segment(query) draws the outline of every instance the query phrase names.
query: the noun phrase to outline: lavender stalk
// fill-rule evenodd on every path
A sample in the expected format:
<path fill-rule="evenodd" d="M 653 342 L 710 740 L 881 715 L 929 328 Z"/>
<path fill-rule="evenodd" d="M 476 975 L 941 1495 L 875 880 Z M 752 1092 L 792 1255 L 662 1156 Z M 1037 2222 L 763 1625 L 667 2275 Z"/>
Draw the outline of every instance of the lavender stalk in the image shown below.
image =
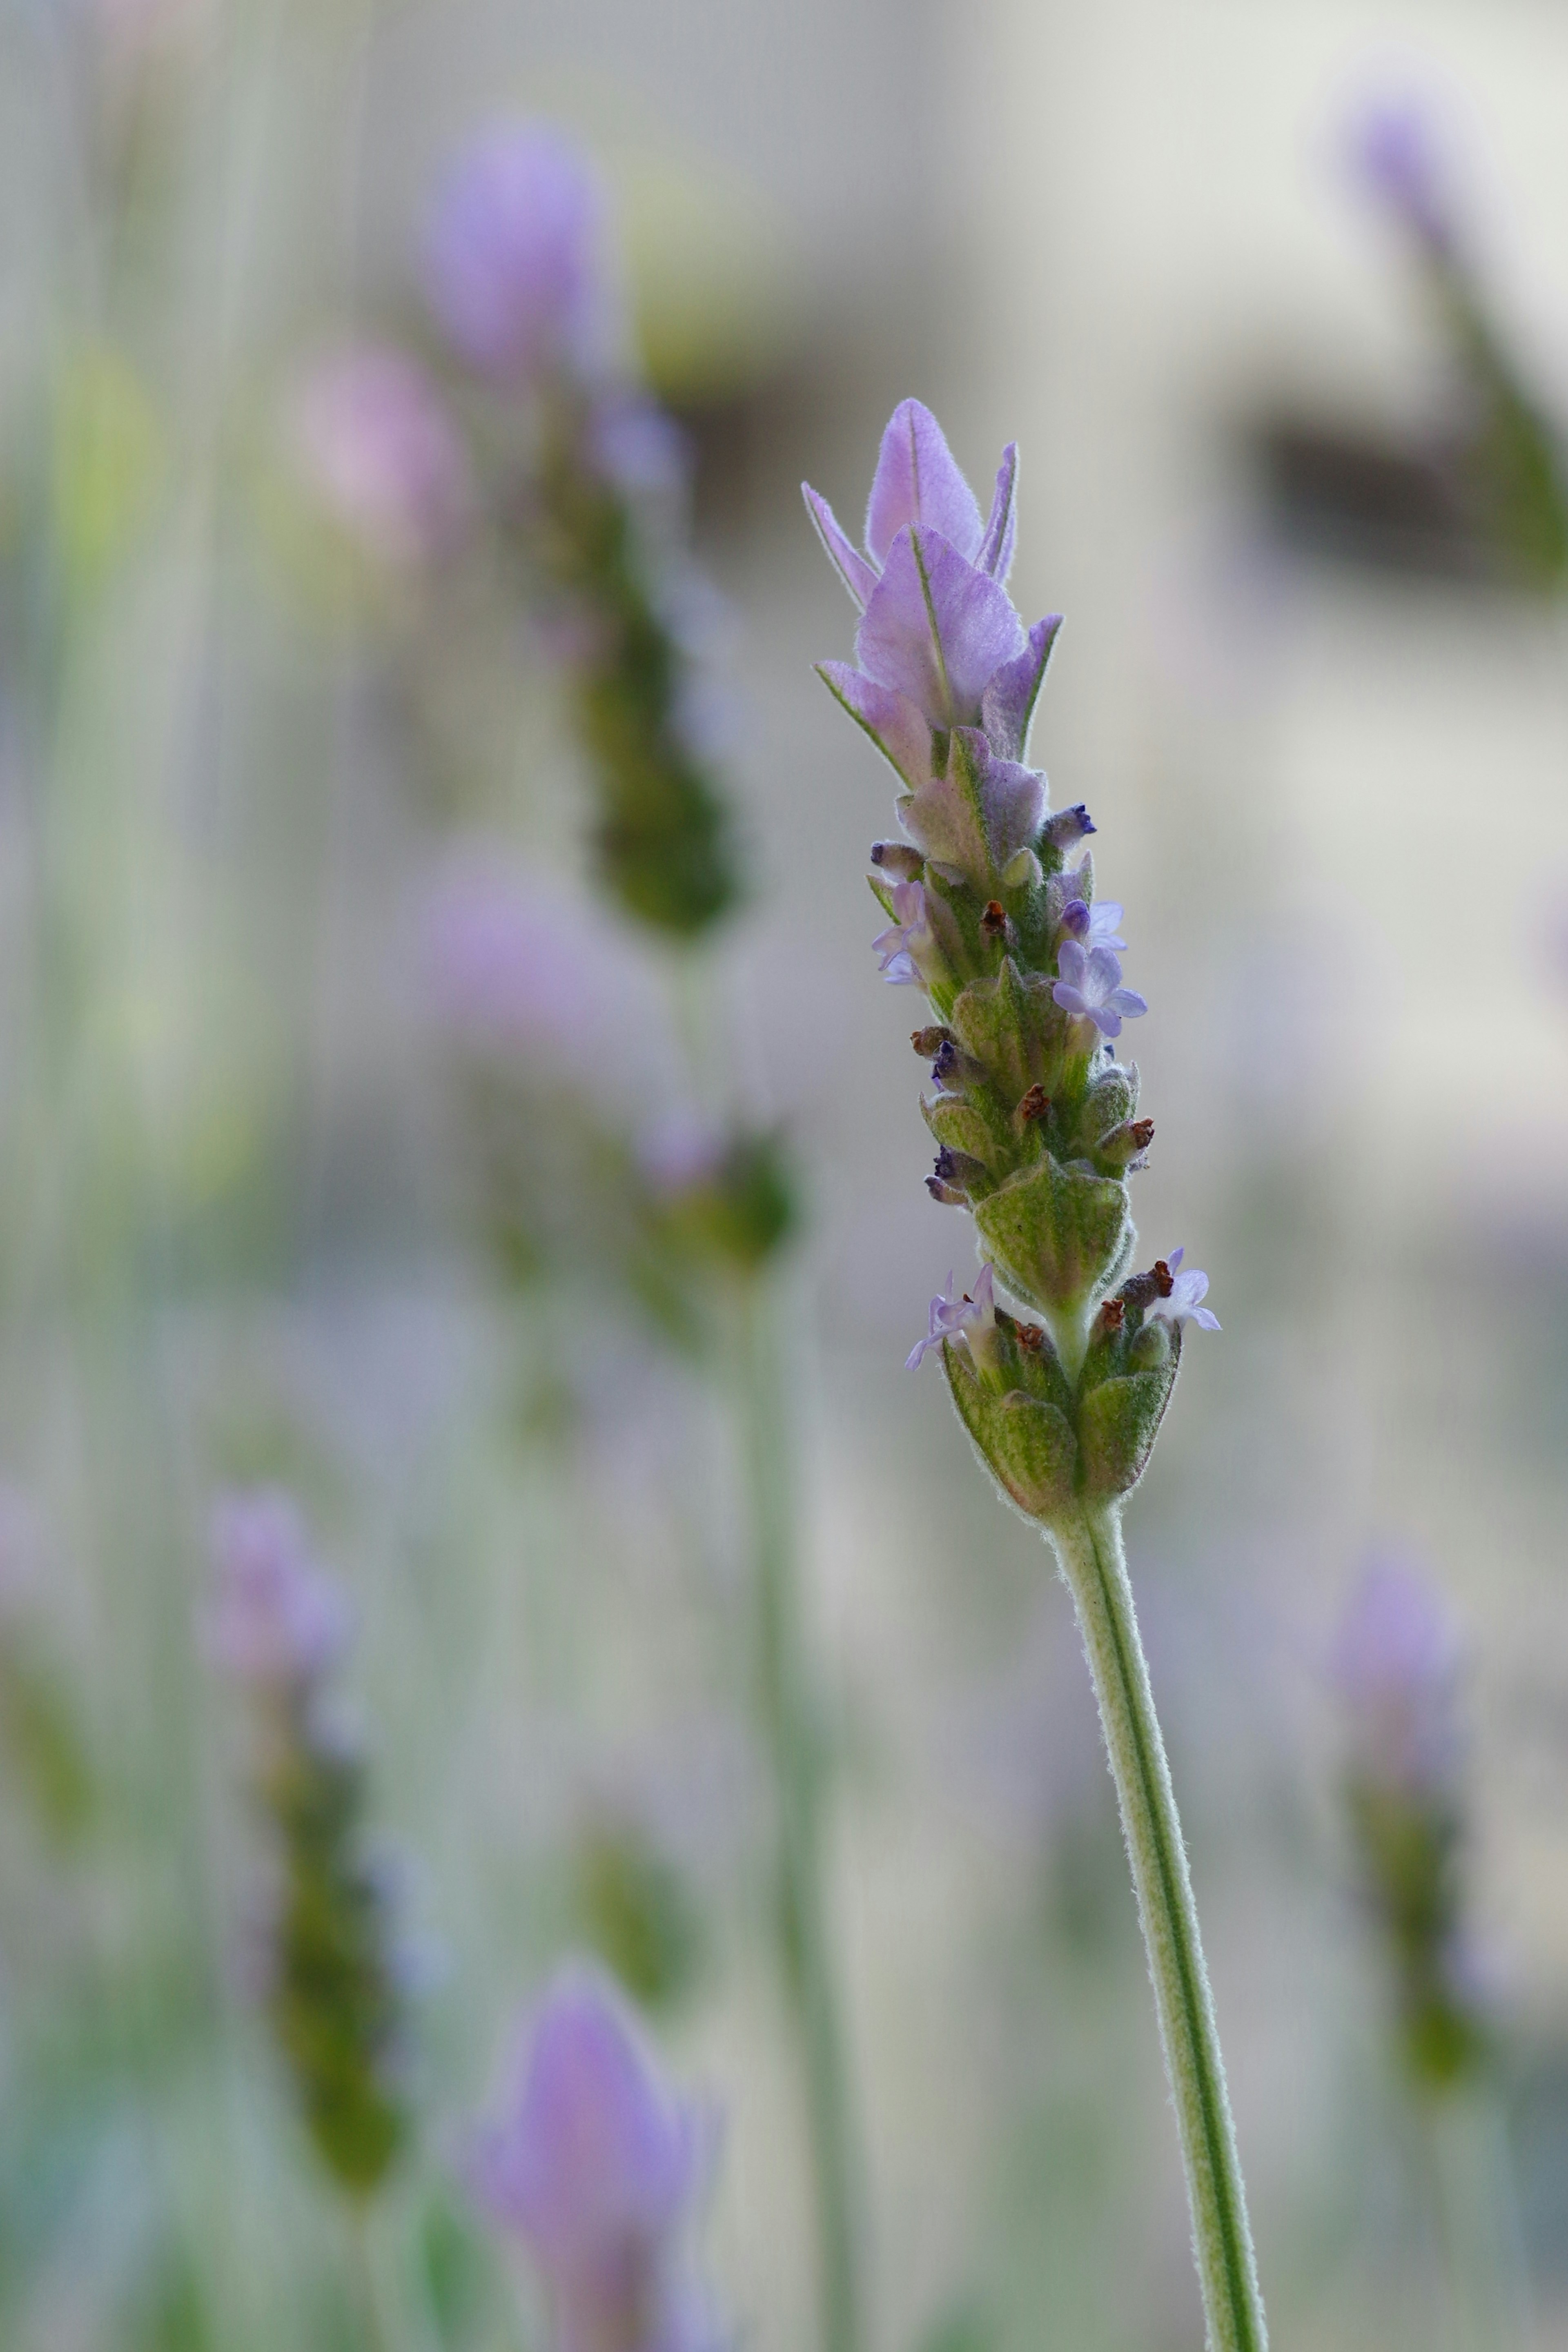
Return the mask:
<path fill-rule="evenodd" d="M 1029 727 L 1059 619 L 1025 628 L 1005 590 L 1016 531 L 1017 450 L 1005 451 L 985 520 L 929 410 L 906 400 L 889 422 L 870 496 L 863 551 L 809 486 L 805 497 L 828 555 L 861 612 L 855 666 L 825 662 L 819 674 L 897 772 L 904 840 L 873 845 L 871 887 L 891 920 L 874 943 L 889 982 L 921 988 L 936 1018 L 913 1033 L 936 1087 L 921 1107 L 939 1150 L 928 1190 L 972 1216 L 984 1265 L 971 1290 L 932 1301 L 929 1331 L 909 1360 L 938 1351 L 956 1409 L 985 1466 L 1008 1499 L 1048 1537 L 1075 1601 L 1118 1793 L 1176 2114 L 1210 2352 L 1263 2352 L 1267 2338 L 1232 2120 L 1186 1857 L 1121 1548 L 1121 1505 L 1144 1469 L 1175 1381 L 1186 1324 L 1219 1328 L 1204 1302 L 1208 1279 L 1177 1252 L 1137 1274 L 1127 1177 L 1143 1163 L 1154 1129 L 1138 1114 L 1138 1071 L 1115 1061 L 1111 1043 L 1147 1006 L 1121 980 L 1121 906 L 1096 898 L 1092 860 L 1067 858 L 1096 829 L 1082 805 L 1050 814 L 1044 774 L 1026 765 Z M 998 1283 L 1028 1311 L 1016 1313 L 998 1299 Z"/>
<path fill-rule="evenodd" d="M 407 2120 L 396 2079 L 401 2002 L 384 1892 L 363 1851 L 363 1773 L 356 1750 L 329 1710 L 328 1678 L 343 1654 L 350 1629 L 344 1595 L 314 1565 L 298 1513 L 283 1494 L 267 1490 L 226 1496 L 215 1521 L 216 1589 L 206 1629 L 213 1661 L 244 1691 L 252 1734 L 251 1791 L 274 1831 L 279 1886 L 268 1925 L 265 1980 L 269 2020 L 297 2089 L 306 2126 L 320 2156 L 351 2204 L 358 2275 L 363 2279 L 363 2208 L 384 2182 L 406 2137 Z M 367 2308 L 364 2331 L 374 2344 L 380 2331 Z"/>
<path fill-rule="evenodd" d="M 700 658 L 704 593 L 686 550 L 686 473 L 679 436 L 628 369 L 606 251 L 605 205 L 585 157 L 559 135 L 539 125 L 497 131 L 456 164 L 433 215 L 426 252 L 429 303 L 449 346 L 525 446 L 525 462 L 505 504 L 504 537 L 544 614 L 569 682 L 576 732 L 596 798 L 595 877 L 604 894 L 688 954 L 677 977 L 702 1098 L 731 1091 L 707 1066 L 717 1059 L 707 1007 L 698 1004 L 692 950 L 741 900 L 742 885 L 731 813 L 711 749 L 711 711 Z M 718 1294 L 741 1419 L 752 1521 L 756 1707 L 776 1790 L 778 1845 L 773 1922 L 798 2053 L 815 2184 L 824 2352 L 856 2352 L 860 2337 L 858 2246 L 858 2170 L 835 1979 L 823 1851 L 827 1769 L 800 1607 L 773 1266 L 794 1222 L 794 1202 L 775 1138 L 735 1124 L 661 1193 L 646 1234 L 657 1286 L 680 1299 Z"/>

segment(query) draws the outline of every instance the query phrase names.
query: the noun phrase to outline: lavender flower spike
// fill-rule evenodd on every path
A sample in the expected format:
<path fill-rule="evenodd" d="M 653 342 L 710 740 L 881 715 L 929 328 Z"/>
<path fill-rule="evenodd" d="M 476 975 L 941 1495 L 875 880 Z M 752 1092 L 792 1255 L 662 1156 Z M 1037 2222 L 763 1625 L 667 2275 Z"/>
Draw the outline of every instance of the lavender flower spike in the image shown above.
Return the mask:
<path fill-rule="evenodd" d="M 701 2352 L 715 2340 L 710 2320 L 681 2272 L 681 2242 L 693 2206 L 706 2185 L 711 2137 L 700 2112 L 674 2097 L 660 2080 L 619 1997 L 595 1970 L 573 1966 L 555 1979 L 520 2044 L 491 2120 L 478 2132 L 467 2166 L 468 2187 L 490 2218 L 522 2239 L 542 2274 L 551 2300 L 553 2352 Z"/>
<path fill-rule="evenodd" d="M 1142 1649 L 1121 1534 L 1121 1506 L 1142 1475 L 1171 1401 L 1189 1327 L 1216 1330 L 1205 1274 L 1174 1258 L 1137 1273 L 1129 1178 L 1145 1164 L 1154 1122 L 1138 1115 L 1139 1072 L 1116 1061 L 1107 1045 L 1147 1004 L 1121 982 L 1120 904 L 1096 900 L 1089 860 L 1068 869 L 1068 853 L 1095 828 L 1081 803 L 1048 814 L 1044 775 L 1023 765 L 1031 716 L 1058 624 L 1050 616 L 1026 634 L 1001 584 L 1012 550 L 1015 461 L 1009 451 L 986 530 L 932 419 L 905 403 L 883 436 L 862 555 L 811 492 L 806 497 L 834 560 L 862 607 L 855 667 L 823 665 L 828 686 L 900 773 L 899 815 L 921 858 L 907 866 L 879 845 L 873 889 L 897 920 L 878 940 L 888 979 L 924 987 L 931 1016 L 911 1038 L 936 1084 L 920 1108 L 938 1149 L 928 1189 L 943 1210 L 971 1216 L 983 1269 L 969 1296 L 936 1297 L 909 1367 L 936 1349 L 961 1423 L 998 1490 L 1047 1537 L 1074 1599 L 1116 1782 L 1180 2137 L 1210 2352 L 1266 2352 L 1267 2334 L 1217 2035 L 1182 1833 Z"/>
<path fill-rule="evenodd" d="M 1150 1319 L 1162 1318 L 1177 1327 L 1189 1319 L 1201 1328 L 1217 1331 L 1222 1328 L 1214 1313 L 1201 1303 L 1206 1296 L 1209 1285 L 1207 1274 L 1195 1268 L 1181 1271 L 1185 1249 L 1179 1247 L 1171 1254 L 1165 1264 L 1173 1282 L 1169 1296 L 1156 1298 L 1148 1310 Z"/>
<path fill-rule="evenodd" d="M 1124 1018 L 1139 1017 L 1148 1010 L 1145 999 L 1122 986 L 1120 961 L 1109 947 L 1098 946 L 1087 949 L 1075 938 L 1065 939 L 1058 952 L 1059 977 L 1053 990 L 1055 1003 L 1072 1015 L 1091 1024 L 1108 1039 L 1119 1036 Z"/>

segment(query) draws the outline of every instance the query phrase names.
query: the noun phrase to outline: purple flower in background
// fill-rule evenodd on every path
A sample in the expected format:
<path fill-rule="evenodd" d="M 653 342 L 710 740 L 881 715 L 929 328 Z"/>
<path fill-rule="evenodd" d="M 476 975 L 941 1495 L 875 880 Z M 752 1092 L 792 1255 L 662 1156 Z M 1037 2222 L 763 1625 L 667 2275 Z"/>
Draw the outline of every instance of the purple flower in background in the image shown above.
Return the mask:
<path fill-rule="evenodd" d="M 942 1294 L 931 1301 L 929 1333 L 918 1342 L 906 1360 L 906 1370 L 917 1369 L 929 1349 L 941 1347 L 948 1339 L 963 1340 L 977 1361 L 989 1352 L 989 1339 L 995 1328 L 995 1313 L 994 1271 L 989 1262 L 984 1265 L 972 1292 L 954 1298 Z M 950 1273 L 949 1290 L 954 1277 Z"/>
<path fill-rule="evenodd" d="M 1332 1679 L 1346 1705 L 1359 1769 L 1379 1785 L 1418 1799 L 1441 1794 L 1455 1775 L 1458 1750 L 1456 1704 L 1461 1648 L 1456 1625 L 1446 1605 L 1425 1579 L 1398 1559 L 1379 1559 L 1368 1566 L 1352 1595 L 1335 1633 L 1331 1658 Z"/>
<path fill-rule="evenodd" d="M 826 681 L 914 791 L 931 772 L 930 730 L 983 726 L 994 752 L 1005 761 L 1022 760 L 1035 700 L 1058 623 L 1053 616 L 1026 633 L 1004 588 L 1016 536 L 1016 450 L 1005 450 L 986 522 L 932 415 L 921 403 L 906 399 L 894 413 L 885 432 L 868 505 L 864 554 L 853 547 L 826 501 L 806 484 L 802 492 L 826 550 L 862 613 L 856 647 L 858 668 L 837 662 L 818 666 Z"/>
<path fill-rule="evenodd" d="M 476 2136 L 466 2168 L 472 2195 L 492 2219 L 521 2239 L 542 2273 L 552 2303 L 554 2352 L 695 2352 L 715 2341 L 710 2319 L 680 2274 L 680 2241 L 709 2172 L 711 2132 L 700 2111 L 674 2096 L 659 2077 L 621 1999 L 596 1971 L 574 1966 L 557 1978 L 520 2043 L 491 2119 Z"/>
<path fill-rule="evenodd" d="M 676 1101 L 681 1094 L 680 1060 L 650 960 L 597 906 L 556 877 L 515 866 L 504 853 L 474 842 L 457 852 L 439 877 L 424 908 L 424 976 L 438 1019 L 458 1045 L 476 1059 L 520 1066 L 574 1083 L 585 1097 L 617 1113 L 649 1095 Z"/>
<path fill-rule="evenodd" d="M 1116 951 L 1125 950 L 1126 942 L 1120 930 L 1124 910 L 1120 901 L 1088 901 L 1074 898 L 1064 908 L 1062 920 L 1065 928 L 1072 938 L 1091 949 L 1100 947 Z"/>
<path fill-rule="evenodd" d="M 205 1617 L 206 1647 L 215 1663 L 239 1681 L 262 1687 L 292 1688 L 310 1683 L 335 1665 L 347 1645 L 352 1620 L 342 1590 L 321 1571 L 311 1552 L 300 1514 L 291 1497 L 277 1487 L 227 1493 L 216 1506 L 211 1532 L 216 1584 Z"/>
<path fill-rule="evenodd" d="M 314 492 L 345 529 L 380 560 L 407 568 L 437 558 L 458 539 L 471 507 L 471 486 L 466 455 L 432 383 L 419 365 L 396 350 L 365 343 L 322 359 L 297 388 L 289 404 L 289 427 L 294 459 Z"/>
<path fill-rule="evenodd" d="M 1381 101 L 1366 110 L 1352 128 L 1351 141 L 1352 164 L 1364 185 L 1399 217 L 1415 236 L 1438 257 L 1452 250 L 1453 230 L 1441 147 L 1429 113 L 1414 99 Z"/>
<path fill-rule="evenodd" d="M 1203 1329 L 1218 1330 L 1222 1328 L 1213 1311 L 1203 1305 L 1210 1283 L 1206 1273 L 1196 1268 L 1182 1270 L 1185 1247 L 1178 1247 L 1165 1263 L 1173 1278 L 1170 1296 L 1154 1300 L 1148 1311 L 1150 1320 L 1160 1318 L 1176 1325 L 1191 1320 Z"/>
<path fill-rule="evenodd" d="M 1146 1000 L 1121 985 L 1121 969 L 1116 954 L 1106 946 L 1084 947 L 1079 940 L 1069 937 L 1061 944 L 1058 960 L 1059 975 L 1052 992 L 1056 1003 L 1070 1013 L 1093 1024 L 1102 1035 L 1112 1039 L 1120 1034 L 1124 1018 L 1139 1017 L 1147 1011 Z"/>
<path fill-rule="evenodd" d="M 491 130 L 454 164 L 437 195 L 426 236 L 425 278 L 430 308 L 456 352 L 479 373 L 503 384 L 526 385 L 556 370 L 590 383 L 605 372 L 611 356 L 614 320 L 606 287 L 605 205 L 598 178 L 584 152 L 568 138 L 541 123 L 525 123 Z"/>
<path fill-rule="evenodd" d="M 926 894 L 922 884 L 916 879 L 896 883 L 891 895 L 895 923 L 876 937 L 870 944 L 880 959 L 879 969 L 890 984 L 922 984 L 921 964 L 939 951 L 930 926 Z"/>

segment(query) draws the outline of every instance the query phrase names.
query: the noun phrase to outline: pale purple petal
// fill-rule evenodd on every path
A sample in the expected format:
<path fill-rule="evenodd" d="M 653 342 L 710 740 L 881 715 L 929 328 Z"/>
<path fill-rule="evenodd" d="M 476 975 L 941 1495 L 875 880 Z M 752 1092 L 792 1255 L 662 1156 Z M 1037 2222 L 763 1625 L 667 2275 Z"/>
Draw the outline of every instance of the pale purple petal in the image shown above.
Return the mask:
<path fill-rule="evenodd" d="M 916 702 L 934 727 L 974 723 L 986 681 L 1016 655 L 1022 640 L 1022 626 L 1005 592 L 969 563 L 942 534 L 920 525 L 899 532 L 857 635 L 857 655 L 861 668 L 879 684 L 899 690 Z"/>
<path fill-rule="evenodd" d="M 823 662 L 816 667 L 834 696 L 871 739 L 912 793 L 930 777 L 931 767 L 931 730 L 917 706 L 906 695 L 879 684 L 844 662 Z"/>
<path fill-rule="evenodd" d="M 1010 569 L 1016 540 L 1016 488 L 1018 464 L 1016 444 L 1009 444 L 1005 450 L 996 480 L 991 515 L 975 561 L 978 567 L 1005 586 Z"/>
<path fill-rule="evenodd" d="M 1089 1015 L 1102 1035 L 1110 1039 L 1120 1036 L 1122 1025 L 1121 1015 L 1106 1002 L 1093 1003 Z"/>
<path fill-rule="evenodd" d="M 970 487 L 952 456 L 936 418 L 920 402 L 908 398 L 896 408 L 884 432 L 868 509 L 865 546 L 875 562 L 884 564 L 898 532 L 906 527 L 923 522 L 943 535 L 965 559 L 974 559 L 984 534 L 979 509 Z"/>
<path fill-rule="evenodd" d="M 1023 652 L 1008 656 L 984 684 L 982 698 L 982 724 L 996 752 L 1003 757 L 1018 761 L 1026 756 L 1033 713 L 1044 674 L 1061 621 L 1060 614 L 1046 616 L 1030 628 Z"/>
<path fill-rule="evenodd" d="M 1016 851 L 1034 844 L 1046 812 L 1046 779 L 1041 772 L 1016 762 L 992 757 L 985 767 L 982 793 L 986 831 L 992 856 L 998 869 L 1005 866 Z"/>
<path fill-rule="evenodd" d="M 1215 1315 L 1208 1307 L 1201 1307 L 1194 1310 L 1190 1318 L 1201 1328 L 1217 1331 L 1222 1328 Z"/>
<path fill-rule="evenodd" d="M 1084 989 L 1088 975 L 1089 960 L 1088 950 L 1075 939 L 1069 938 L 1062 942 L 1058 953 L 1058 971 L 1062 980 L 1076 991 Z"/>
<path fill-rule="evenodd" d="M 826 499 L 807 484 L 802 483 L 803 495 L 825 550 L 858 608 L 864 611 L 878 580 L 878 572 L 850 542 Z"/>
<path fill-rule="evenodd" d="M 1091 1008 L 1080 992 L 1069 983 L 1058 980 L 1053 987 L 1053 999 L 1058 1005 L 1077 1018 L 1093 1018 Z"/>
<path fill-rule="evenodd" d="M 1108 1005 L 1124 1018 L 1140 1017 L 1148 1011 L 1147 1002 L 1138 993 L 1123 987 L 1115 990 L 1106 1000 Z"/>
<path fill-rule="evenodd" d="M 1124 910 L 1121 902 L 1096 900 L 1089 908 L 1089 938 L 1091 944 L 1101 945 L 1114 950 L 1125 950 L 1127 941 L 1119 934 Z"/>
<path fill-rule="evenodd" d="M 1164 1262 L 1173 1279 L 1170 1297 L 1156 1300 L 1149 1310 L 1150 1319 L 1163 1319 L 1176 1325 L 1191 1320 L 1203 1329 L 1220 1330 L 1221 1325 L 1211 1310 L 1201 1306 L 1209 1287 L 1208 1275 L 1198 1268 L 1182 1268 L 1185 1250 L 1179 1246 Z"/>

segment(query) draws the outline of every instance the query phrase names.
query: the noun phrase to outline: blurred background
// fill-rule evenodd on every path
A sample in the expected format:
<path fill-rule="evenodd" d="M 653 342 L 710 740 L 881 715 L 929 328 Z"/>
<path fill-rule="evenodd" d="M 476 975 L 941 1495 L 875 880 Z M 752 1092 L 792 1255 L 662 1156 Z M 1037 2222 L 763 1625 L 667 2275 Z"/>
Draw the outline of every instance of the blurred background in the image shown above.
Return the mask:
<path fill-rule="evenodd" d="M 936 1374 L 901 1369 L 929 1301 L 970 1247 L 924 1188 L 910 1000 L 881 986 L 868 843 L 890 828 L 888 782 L 809 673 L 849 648 L 852 615 L 801 510 L 802 475 L 857 520 L 893 404 L 914 394 L 983 489 L 1005 439 L 1023 450 L 1018 605 L 1068 615 L 1035 733 L 1058 801 L 1086 801 L 1102 890 L 1125 905 L 1156 1143 L 1135 1207 L 1147 1249 L 1209 1269 L 1223 1337 L 1196 1334 L 1163 1444 L 1129 1513 L 1130 1554 L 1193 1853 L 1263 2269 L 1281 2344 L 1355 2348 L 1441 2342 L 1442 2270 L 1343 1801 L 1332 1631 L 1366 1559 L 1412 1560 L 1461 1629 L 1463 1853 L 1499 2150 L 1506 2140 L 1533 2317 L 1520 2341 L 1568 2347 L 1568 620 L 1550 531 L 1523 539 L 1463 463 L 1493 416 L 1499 351 L 1529 419 L 1568 418 L 1568 18 L 1539 1 L 8 0 L 0 19 L 0 2310 L 7 2343 L 68 2351 L 353 2343 L 331 2214 L 258 2018 L 243 1952 L 255 1828 L 198 1633 L 215 1494 L 260 1478 L 291 1486 L 354 1601 L 348 1679 L 410 1956 L 419 2135 L 376 2223 L 413 2345 L 541 2341 L 454 2184 L 456 2133 L 479 2102 L 514 2008 L 561 1955 L 596 1947 L 642 2003 L 678 2077 L 725 2116 L 703 2235 L 721 2305 L 758 2352 L 811 2341 L 810 2230 L 788 2046 L 757 1920 L 768 1800 L 742 1691 L 745 1571 L 722 1388 L 558 1234 L 510 1269 L 478 1238 L 463 1108 L 446 1063 L 422 945 L 431 890 L 481 843 L 489 865 L 554 877 L 564 971 L 622 974 L 616 1036 L 646 1086 L 674 1013 L 647 950 L 584 899 L 581 782 L 546 650 L 494 564 L 432 571 L 323 521 L 300 405 L 315 370 L 358 337 L 419 345 L 419 250 L 431 186 L 464 142 L 500 115 L 546 115 L 586 142 L 611 191 L 648 378 L 690 437 L 700 559 L 723 599 L 715 627 L 750 901 L 723 929 L 713 992 L 750 1117 L 782 1123 L 801 1202 L 790 1251 L 797 1524 L 837 1769 L 831 1833 L 878 2352 L 1191 2346 L 1200 2327 L 1173 2135 L 1110 1787 L 1066 1593 L 976 1469 Z M 1415 105 L 1428 124 L 1490 341 L 1357 160 L 1356 124 L 1376 104 Z"/>

